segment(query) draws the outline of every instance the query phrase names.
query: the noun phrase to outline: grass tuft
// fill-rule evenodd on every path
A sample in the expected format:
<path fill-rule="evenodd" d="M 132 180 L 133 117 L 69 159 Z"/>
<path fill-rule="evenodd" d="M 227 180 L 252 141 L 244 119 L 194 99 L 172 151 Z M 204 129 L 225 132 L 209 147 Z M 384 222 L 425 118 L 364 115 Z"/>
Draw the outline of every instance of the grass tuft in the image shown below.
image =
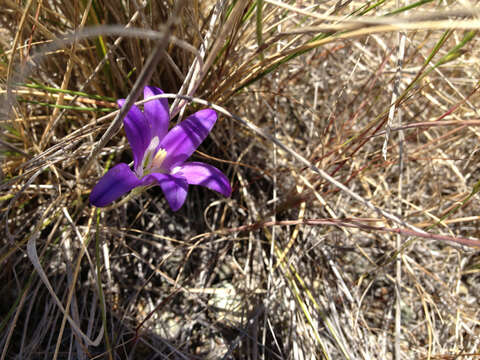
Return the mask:
<path fill-rule="evenodd" d="M 476 359 L 479 353 L 480 249 L 478 193 L 480 189 L 479 102 L 478 8 L 467 2 L 449 4 L 427 0 L 413 2 L 307 1 L 254 0 L 244 1 L 16 1 L 4 0 L 0 14 L 0 207 L 2 235 L 0 242 L 0 359 L 165 359 Z M 140 94 L 147 83 L 164 89 L 174 123 L 202 108 L 214 108 L 220 116 L 212 132 L 192 158 L 216 166 L 229 177 L 233 191 L 230 199 L 201 187 L 191 186 L 185 207 L 172 213 L 159 187 L 131 195 L 106 208 L 96 209 L 88 201 L 90 191 L 104 172 L 119 162 L 131 163 L 132 156 L 116 101 L 119 97 L 143 107 Z"/>

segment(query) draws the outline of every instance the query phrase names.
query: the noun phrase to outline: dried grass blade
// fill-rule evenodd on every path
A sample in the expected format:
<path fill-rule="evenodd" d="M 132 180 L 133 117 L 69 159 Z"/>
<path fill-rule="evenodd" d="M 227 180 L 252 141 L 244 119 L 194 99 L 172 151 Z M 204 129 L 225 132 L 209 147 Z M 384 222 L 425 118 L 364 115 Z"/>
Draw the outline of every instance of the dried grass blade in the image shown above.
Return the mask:
<path fill-rule="evenodd" d="M 27 252 L 28 256 L 39 276 L 42 281 L 47 288 L 54 301 L 60 310 L 67 319 L 70 324 L 72 328 L 88 345 L 93 346 L 98 346 L 103 338 L 104 329 L 103 327 L 99 330 L 99 334 L 97 336 L 94 340 L 90 339 L 85 333 L 83 333 L 79 326 L 70 316 L 66 311 L 54 290 L 44 271 L 37 254 L 36 245 L 36 241 L 38 237 L 39 233 L 37 232 L 27 243 Z"/>

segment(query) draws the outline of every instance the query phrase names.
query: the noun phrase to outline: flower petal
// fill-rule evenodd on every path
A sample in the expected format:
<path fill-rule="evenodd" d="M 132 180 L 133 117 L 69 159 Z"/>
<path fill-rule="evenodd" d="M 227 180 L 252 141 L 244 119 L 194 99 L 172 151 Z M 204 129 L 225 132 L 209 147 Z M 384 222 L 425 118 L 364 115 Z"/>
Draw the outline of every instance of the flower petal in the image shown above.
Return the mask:
<path fill-rule="evenodd" d="M 126 163 L 120 163 L 111 168 L 99 181 L 90 193 L 90 203 L 98 207 L 103 207 L 110 204 L 124 194 L 136 187 L 141 185 L 141 182 L 132 171 Z"/>
<path fill-rule="evenodd" d="M 231 187 L 228 179 L 220 170 L 213 166 L 202 162 L 188 162 L 174 169 L 174 175 L 182 175 L 187 180 L 188 184 L 203 186 L 218 192 L 227 197 L 231 196 Z"/>
<path fill-rule="evenodd" d="M 160 147 L 166 150 L 167 154 L 163 163 L 162 166 L 167 171 L 176 165 L 183 163 L 196 149 L 203 141 L 211 130 L 216 122 L 217 116 L 216 112 L 211 109 L 203 109 L 186 118 L 186 119 L 176 126 L 172 128 L 160 143 Z"/>
<path fill-rule="evenodd" d="M 144 113 L 147 120 L 150 124 L 152 131 L 153 136 L 157 136 L 160 140 L 164 138 L 167 133 L 170 119 L 169 112 L 169 107 L 167 99 L 158 99 L 144 103 Z M 144 98 L 146 99 L 150 97 L 164 93 L 161 89 L 151 86 L 145 86 L 144 91 Z"/>
<path fill-rule="evenodd" d="M 145 150 L 146 150 L 152 138 L 152 129 L 144 115 L 138 107 L 133 104 L 129 111 L 124 118 L 124 125 L 127 138 L 132 149 L 134 161 L 134 168 L 137 169 L 141 164 Z M 125 101 L 124 99 L 119 99 L 117 102 L 120 107 L 122 107 Z"/>
<path fill-rule="evenodd" d="M 148 185 L 155 184 L 160 186 L 172 210 L 175 211 L 179 210 L 183 205 L 186 199 L 188 190 L 188 184 L 186 180 L 181 176 L 177 176 L 168 174 L 160 173 L 153 173 L 146 176 L 142 179 L 143 185 Z"/>

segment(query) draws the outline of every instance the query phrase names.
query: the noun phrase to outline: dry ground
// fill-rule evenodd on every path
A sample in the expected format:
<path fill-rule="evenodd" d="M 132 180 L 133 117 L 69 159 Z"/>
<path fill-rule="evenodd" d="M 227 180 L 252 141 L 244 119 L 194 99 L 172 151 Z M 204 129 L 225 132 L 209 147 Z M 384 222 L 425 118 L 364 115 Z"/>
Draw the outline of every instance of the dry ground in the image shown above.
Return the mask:
<path fill-rule="evenodd" d="M 1 230 L 0 257 L 0 359 L 480 359 L 479 303 L 480 299 L 479 212 L 480 164 L 478 92 L 480 75 L 477 31 L 479 8 L 476 2 L 334 1 L 118 1 L 4 0 L 0 9 Z M 98 209 L 88 203 L 89 192 L 107 168 L 133 158 L 114 102 L 149 84 L 156 85 L 168 93 L 194 96 L 218 107 L 220 117 L 213 131 L 193 157 L 217 166 L 228 175 L 234 192 L 229 200 L 203 188 L 191 187 L 185 207 L 172 213 L 158 187 L 108 208 Z M 171 107 L 187 115 L 205 106 L 200 100 L 188 103 L 170 100 Z"/>

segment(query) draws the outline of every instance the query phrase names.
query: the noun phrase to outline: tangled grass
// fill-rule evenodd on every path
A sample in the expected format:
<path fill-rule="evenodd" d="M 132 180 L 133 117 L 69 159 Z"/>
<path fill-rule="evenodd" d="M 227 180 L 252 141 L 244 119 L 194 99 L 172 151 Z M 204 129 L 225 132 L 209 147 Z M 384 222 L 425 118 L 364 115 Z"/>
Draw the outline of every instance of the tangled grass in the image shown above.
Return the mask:
<path fill-rule="evenodd" d="M 416 2 L 302 1 L 259 0 L 239 1 L 22 1 L 4 0 L 0 13 L 1 226 L 0 257 L 0 359 L 258 359 L 479 359 L 479 311 L 480 295 L 479 216 L 480 164 L 478 95 L 479 81 L 477 3 L 450 4 L 425 0 Z M 215 128 L 193 157 L 219 167 L 229 177 L 234 192 L 229 200 L 202 188 L 192 187 L 185 206 L 174 214 L 157 188 L 100 210 L 89 205 L 88 194 L 104 172 L 115 163 L 132 159 L 122 127 L 124 113 L 117 111 L 116 98 L 135 102 L 146 83 L 169 92 L 172 115 L 181 118 L 203 107 L 214 107 L 220 115 Z"/>

